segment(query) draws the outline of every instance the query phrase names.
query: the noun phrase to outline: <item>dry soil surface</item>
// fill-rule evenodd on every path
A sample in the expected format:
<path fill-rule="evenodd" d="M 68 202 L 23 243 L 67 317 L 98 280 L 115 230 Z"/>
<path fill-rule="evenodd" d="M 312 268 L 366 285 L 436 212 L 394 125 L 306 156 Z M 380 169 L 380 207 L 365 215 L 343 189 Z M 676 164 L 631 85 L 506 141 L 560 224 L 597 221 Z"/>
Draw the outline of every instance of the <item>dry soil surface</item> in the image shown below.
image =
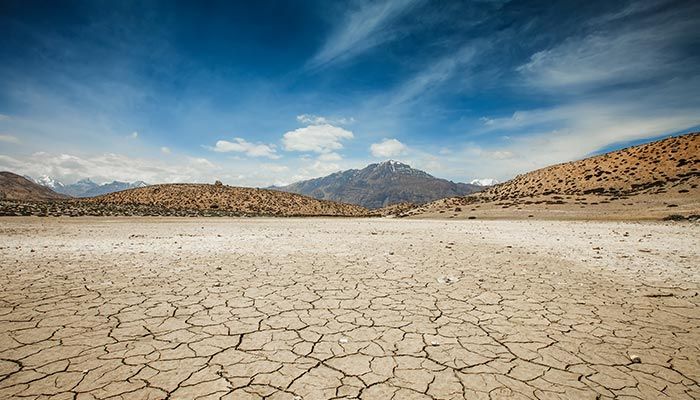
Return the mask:
<path fill-rule="evenodd" d="M 700 225 L 687 223 L 566 222 L 547 221 L 426 221 L 387 219 L 118 219 L 20 218 L 0 218 L 0 398 L 251 399 L 327 399 L 334 398 L 397 399 L 527 398 L 534 399 L 657 398 L 680 399 L 700 398 Z"/>

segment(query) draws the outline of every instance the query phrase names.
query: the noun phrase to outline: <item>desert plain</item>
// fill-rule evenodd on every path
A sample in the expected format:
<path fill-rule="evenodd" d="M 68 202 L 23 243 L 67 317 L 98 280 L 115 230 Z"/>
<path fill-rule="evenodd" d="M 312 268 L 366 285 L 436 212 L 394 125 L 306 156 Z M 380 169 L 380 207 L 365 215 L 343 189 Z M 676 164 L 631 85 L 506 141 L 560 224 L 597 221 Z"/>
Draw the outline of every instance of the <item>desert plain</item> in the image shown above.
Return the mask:
<path fill-rule="evenodd" d="M 347 218 L 52 218 L 16 217 L 0 219 L 0 398 L 51 399 L 121 398 L 126 399 L 579 399 L 700 399 L 700 225 L 690 222 L 607 222 L 520 220 L 426 220 Z"/>

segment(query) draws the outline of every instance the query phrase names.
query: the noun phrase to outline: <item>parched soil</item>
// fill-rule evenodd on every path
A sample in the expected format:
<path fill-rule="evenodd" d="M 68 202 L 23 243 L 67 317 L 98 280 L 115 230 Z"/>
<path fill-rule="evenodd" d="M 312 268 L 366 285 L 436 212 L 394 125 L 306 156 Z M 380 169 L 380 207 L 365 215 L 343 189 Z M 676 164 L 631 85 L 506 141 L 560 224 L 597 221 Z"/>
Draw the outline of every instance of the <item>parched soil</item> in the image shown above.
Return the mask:
<path fill-rule="evenodd" d="M 382 219 L 24 218 L 0 218 L 0 398 L 247 399 L 613 399 L 700 398 L 700 225 L 688 222 L 642 223 L 539 221 L 453 221 Z"/>

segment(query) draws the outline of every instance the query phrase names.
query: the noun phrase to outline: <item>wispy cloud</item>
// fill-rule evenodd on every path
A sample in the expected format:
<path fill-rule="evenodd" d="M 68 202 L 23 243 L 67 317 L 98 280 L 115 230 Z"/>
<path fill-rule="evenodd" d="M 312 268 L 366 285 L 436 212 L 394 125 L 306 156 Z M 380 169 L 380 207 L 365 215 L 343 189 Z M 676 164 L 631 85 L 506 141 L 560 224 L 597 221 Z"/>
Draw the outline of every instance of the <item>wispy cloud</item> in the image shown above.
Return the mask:
<path fill-rule="evenodd" d="M 392 24 L 409 10 L 424 0 L 385 0 L 383 1 L 364 1 L 355 9 L 349 11 L 316 55 L 309 61 L 308 65 L 311 69 L 323 67 L 333 63 L 350 59 L 367 50 L 392 39 L 397 35 L 397 31 L 391 28 Z"/>
<path fill-rule="evenodd" d="M 329 124 L 334 125 L 344 125 L 351 124 L 355 122 L 354 118 L 338 117 L 330 117 L 320 116 L 312 114 L 301 114 L 296 117 L 297 121 L 304 124 L 313 125 Z"/>
<path fill-rule="evenodd" d="M 476 45 L 469 44 L 447 54 L 435 61 L 430 62 L 426 68 L 408 79 L 393 92 L 390 100 L 390 104 L 395 105 L 411 101 L 431 91 L 452 80 L 456 74 L 464 74 L 468 69 L 468 64 L 477 54 L 477 50 Z"/>
<path fill-rule="evenodd" d="M 536 89 L 567 90 L 594 90 L 599 91 L 606 86 L 645 82 L 655 79 L 667 80 L 679 75 L 696 73 L 698 56 L 688 57 L 686 47 L 698 41 L 694 29 L 699 21 L 691 15 L 685 15 L 679 10 L 670 15 L 655 15 L 653 19 L 632 25 L 625 25 L 617 28 L 596 30 L 582 37 L 571 37 L 554 47 L 534 53 L 528 62 L 518 67 L 517 71 Z M 610 16 L 617 18 L 639 10 L 640 5 L 622 10 L 620 16 Z"/>
<path fill-rule="evenodd" d="M 7 134 L 0 134 L 0 142 L 4 142 L 8 143 L 19 144 L 20 142 L 20 140 L 15 136 Z"/>

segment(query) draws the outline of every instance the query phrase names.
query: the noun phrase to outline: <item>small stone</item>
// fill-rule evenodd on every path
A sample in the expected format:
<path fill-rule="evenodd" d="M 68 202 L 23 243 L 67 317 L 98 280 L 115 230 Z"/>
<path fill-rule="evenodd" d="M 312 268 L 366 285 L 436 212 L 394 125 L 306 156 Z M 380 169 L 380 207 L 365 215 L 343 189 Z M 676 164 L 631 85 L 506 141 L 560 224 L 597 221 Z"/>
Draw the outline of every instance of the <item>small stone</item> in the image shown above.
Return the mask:
<path fill-rule="evenodd" d="M 457 277 L 449 276 L 441 276 L 437 278 L 437 282 L 441 284 L 445 284 L 450 285 L 458 281 L 459 280 Z"/>
<path fill-rule="evenodd" d="M 346 337 L 342 337 L 339 339 L 339 343 L 344 344 L 348 343 L 349 341 L 350 340 Z"/>
<path fill-rule="evenodd" d="M 641 363 L 641 358 L 637 355 L 630 355 L 630 361 L 633 363 Z"/>
<path fill-rule="evenodd" d="M 437 341 L 434 340 L 429 343 L 433 346 L 438 346 L 440 343 Z"/>

